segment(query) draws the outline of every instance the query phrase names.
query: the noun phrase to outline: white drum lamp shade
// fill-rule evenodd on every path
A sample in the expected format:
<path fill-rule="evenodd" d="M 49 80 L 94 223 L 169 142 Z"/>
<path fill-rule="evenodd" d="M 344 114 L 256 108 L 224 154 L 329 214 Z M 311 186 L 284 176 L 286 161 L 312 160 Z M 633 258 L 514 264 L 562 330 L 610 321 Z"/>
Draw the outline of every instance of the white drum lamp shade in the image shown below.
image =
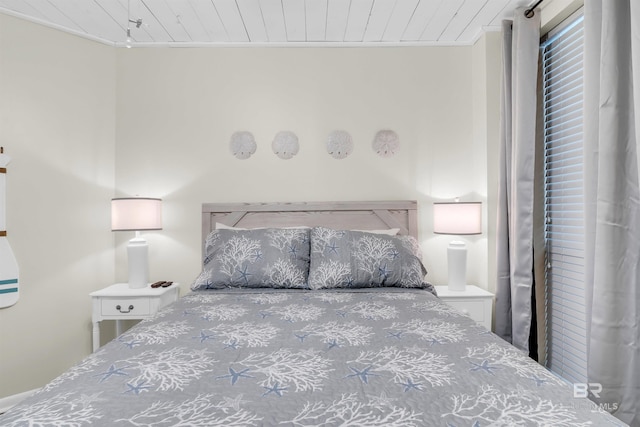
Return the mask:
<path fill-rule="evenodd" d="M 136 231 L 136 236 L 130 240 L 127 247 L 128 259 L 128 283 L 130 288 L 141 288 L 146 287 L 149 281 L 148 254 L 148 245 L 145 239 L 140 236 L 140 231 L 149 230 L 162 230 L 162 204 L 161 199 L 153 198 L 113 198 L 112 203 L 112 231 Z"/>
<path fill-rule="evenodd" d="M 482 230 L 482 206 L 480 202 L 450 202 L 446 203 L 434 203 L 434 233 L 438 234 L 461 235 L 470 235 L 481 234 Z M 452 241 L 447 249 L 448 267 L 448 289 L 454 291 L 464 291 L 466 287 L 466 268 L 467 250 L 464 241 Z"/>

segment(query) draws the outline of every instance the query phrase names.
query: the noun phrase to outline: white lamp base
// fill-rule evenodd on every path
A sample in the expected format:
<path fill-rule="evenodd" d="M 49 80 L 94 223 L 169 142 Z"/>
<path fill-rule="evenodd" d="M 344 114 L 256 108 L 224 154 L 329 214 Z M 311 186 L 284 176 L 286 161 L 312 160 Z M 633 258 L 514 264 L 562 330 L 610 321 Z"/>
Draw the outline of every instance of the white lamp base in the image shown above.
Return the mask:
<path fill-rule="evenodd" d="M 466 265 L 467 251 L 465 243 L 461 241 L 452 241 L 447 248 L 448 260 L 448 289 L 451 291 L 464 291 L 466 288 Z"/>
<path fill-rule="evenodd" d="M 128 283 L 130 288 L 137 289 L 147 287 L 149 275 L 148 260 L 148 246 L 147 241 L 138 235 L 136 237 L 130 240 L 127 247 L 128 257 Z"/>

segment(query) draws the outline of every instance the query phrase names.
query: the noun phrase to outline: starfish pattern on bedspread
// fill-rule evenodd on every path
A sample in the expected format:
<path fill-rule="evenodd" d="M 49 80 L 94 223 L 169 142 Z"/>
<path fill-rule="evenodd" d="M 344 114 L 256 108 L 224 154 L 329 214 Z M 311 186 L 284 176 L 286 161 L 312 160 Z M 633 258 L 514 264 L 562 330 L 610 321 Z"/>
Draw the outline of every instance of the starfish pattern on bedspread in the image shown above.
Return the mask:
<path fill-rule="evenodd" d="M 87 426 L 247 426 L 286 425 L 294 427 L 330 425 L 385 427 L 524 425 L 584 426 L 591 425 L 622 425 L 587 399 L 575 399 L 571 388 L 528 357 L 421 289 L 374 288 L 307 291 L 262 289 L 200 291 L 187 294 L 157 318 L 135 326 L 0 417 L 0 425 L 10 427 L 29 425 L 82 427 Z M 373 240 L 362 243 L 392 258 L 393 252 Z M 252 264 L 256 248 L 246 252 L 246 264 Z M 274 242 L 286 248 L 286 239 L 276 238 Z M 329 245 L 338 236 L 327 236 Z"/>

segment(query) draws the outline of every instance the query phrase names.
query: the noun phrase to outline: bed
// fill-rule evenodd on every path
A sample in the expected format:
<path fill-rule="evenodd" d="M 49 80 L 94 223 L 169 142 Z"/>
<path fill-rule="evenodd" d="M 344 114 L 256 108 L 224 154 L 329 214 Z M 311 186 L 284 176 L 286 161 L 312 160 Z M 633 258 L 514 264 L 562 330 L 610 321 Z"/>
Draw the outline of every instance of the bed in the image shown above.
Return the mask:
<path fill-rule="evenodd" d="M 192 285 L 194 290 L 148 320 L 142 321 L 0 417 L 0 426 L 81 426 L 85 425 L 134 426 L 304 426 L 337 425 L 362 426 L 625 425 L 586 399 L 574 397 L 573 387 L 467 317 L 440 302 L 425 278 L 417 238 L 417 207 L 415 201 L 269 204 L 203 204 L 203 269 Z"/>

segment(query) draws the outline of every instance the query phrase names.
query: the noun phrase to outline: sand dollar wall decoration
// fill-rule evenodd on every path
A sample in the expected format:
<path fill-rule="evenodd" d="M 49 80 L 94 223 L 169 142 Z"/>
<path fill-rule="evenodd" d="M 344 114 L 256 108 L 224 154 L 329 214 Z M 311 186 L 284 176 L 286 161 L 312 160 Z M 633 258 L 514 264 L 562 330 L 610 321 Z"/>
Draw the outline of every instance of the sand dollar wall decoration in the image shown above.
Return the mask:
<path fill-rule="evenodd" d="M 279 158 L 284 159 L 290 159 L 298 153 L 299 149 L 299 143 L 298 138 L 294 132 L 288 131 L 282 131 L 277 133 L 272 143 L 272 150 Z"/>
<path fill-rule="evenodd" d="M 330 133 L 328 137 L 327 144 L 327 150 L 329 154 L 333 157 L 337 159 L 341 159 L 345 158 L 352 153 L 354 145 L 351 136 L 347 131 L 337 130 Z"/>
<path fill-rule="evenodd" d="M 252 133 L 247 131 L 239 131 L 232 134 L 230 142 L 230 149 L 232 153 L 236 158 L 241 159 L 247 159 L 253 155 L 257 149 L 257 145 L 254 137 Z"/>
<path fill-rule="evenodd" d="M 392 130 L 379 130 L 376 134 L 372 142 L 372 147 L 375 152 L 381 156 L 386 158 L 391 157 L 396 154 L 400 147 L 400 142 L 397 133 Z"/>

